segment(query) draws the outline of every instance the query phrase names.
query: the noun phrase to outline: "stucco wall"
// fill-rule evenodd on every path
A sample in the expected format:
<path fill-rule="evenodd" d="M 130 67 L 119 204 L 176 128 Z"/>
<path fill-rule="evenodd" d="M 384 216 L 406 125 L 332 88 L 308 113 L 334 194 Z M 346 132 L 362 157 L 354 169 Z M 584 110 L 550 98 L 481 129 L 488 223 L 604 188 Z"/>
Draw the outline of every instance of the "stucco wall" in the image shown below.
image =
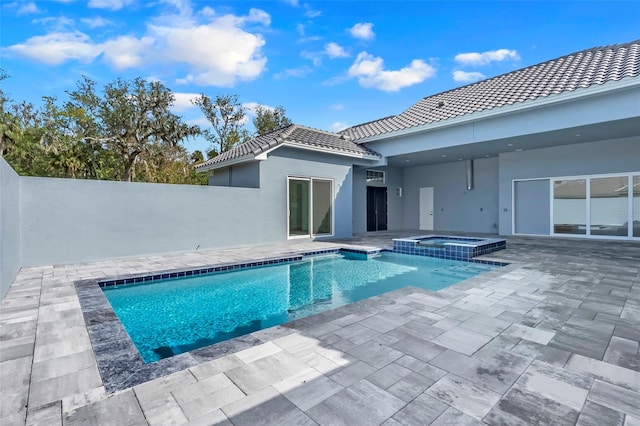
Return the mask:
<path fill-rule="evenodd" d="M 247 188 L 260 188 L 260 162 L 254 161 L 253 162 L 237 164 L 226 168 L 215 170 L 213 175 L 209 179 L 209 185 L 218 186 L 244 187 Z"/>
<path fill-rule="evenodd" d="M 464 161 L 406 168 L 404 174 L 404 229 L 419 229 L 419 187 L 434 187 L 434 229 L 467 232 L 474 232 L 497 233 L 498 213 L 498 158 L 485 158 L 474 161 L 474 186 L 473 190 L 467 190 L 466 181 L 466 166 Z"/>
<path fill-rule="evenodd" d="M 335 227 L 334 236 L 339 237 L 350 237 L 353 231 L 352 216 L 352 181 L 353 177 L 350 159 L 334 155 L 303 151 L 286 148 L 282 148 L 272 152 L 267 160 L 262 162 L 260 166 L 261 192 L 263 202 L 276 212 L 269 231 L 280 235 L 287 236 L 287 176 L 304 177 L 327 178 L 334 180 L 334 223 Z"/>
<path fill-rule="evenodd" d="M 10 287 L 21 267 L 20 200 L 20 178 L 6 162 L 0 157 L 0 299 L 2 299 Z"/>
<path fill-rule="evenodd" d="M 550 183 L 548 179 L 540 180 L 528 180 L 515 182 L 514 193 L 514 205 L 515 233 L 521 234 L 540 235 L 550 235 Z"/>
<path fill-rule="evenodd" d="M 257 244 L 273 241 L 275 235 L 264 231 L 270 227 L 269 218 L 274 215 L 263 206 L 261 192 L 256 189 L 176 185 L 22 177 L 22 258 L 24 266 L 77 262 L 169 252 L 184 251 L 216 247 Z"/>
<path fill-rule="evenodd" d="M 529 151 L 504 153 L 499 156 L 500 235 L 510 235 L 512 231 L 512 195 L 511 191 L 513 179 L 541 178 L 640 171 L 640 137 L 630 138 L 556 147 Z"/>
<path fill-rule="evenodd" d="M 404 191 L 402 197 L 397 197 L 395 188 L 400 187 L 404 189 L 404 169 L 396 167 L 355 167 L 353 177 L 353 233 L 360 233 L 366 232 L 367 220 L 367 199 L 366 186 L 374 186 L 387 187 L 387 222 L 388 230 L 400 230 L 405 229 L 404 224 Z M 366 183 L 366 170 L 376 170 L 385 172 L 385 183 Z"/>

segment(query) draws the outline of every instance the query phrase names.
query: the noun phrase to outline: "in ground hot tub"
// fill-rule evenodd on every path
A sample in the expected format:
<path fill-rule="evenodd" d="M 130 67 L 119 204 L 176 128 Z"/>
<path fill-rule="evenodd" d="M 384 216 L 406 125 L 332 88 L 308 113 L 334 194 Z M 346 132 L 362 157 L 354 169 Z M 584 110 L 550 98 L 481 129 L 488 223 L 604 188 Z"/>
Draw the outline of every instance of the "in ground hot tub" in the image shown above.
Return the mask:
<path fill-rule="evenodd" d="M 506 240 L 498 238 L 482 238 L 436 235 L 424 235 L 422 236 L 410 237 L 393 240 L 394 245 L 393 252 L 416 255 L 468 261 L 472 258 L 506 248 Z"/>

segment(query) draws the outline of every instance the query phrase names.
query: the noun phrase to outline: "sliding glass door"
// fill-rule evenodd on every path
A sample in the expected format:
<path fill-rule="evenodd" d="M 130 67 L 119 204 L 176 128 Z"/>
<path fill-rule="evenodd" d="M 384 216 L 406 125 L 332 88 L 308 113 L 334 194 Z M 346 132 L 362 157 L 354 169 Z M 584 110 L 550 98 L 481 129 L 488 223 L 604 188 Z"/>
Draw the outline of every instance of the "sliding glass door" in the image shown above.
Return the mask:
<path fill-rule="evenodd" d="M 552 218 L 553 222 L 552 233 L 556 235 L 568 234 L 601 237 L 640 237 L 640 175 L 634 174 L 579 177 L 573 178 L 552 179 Z"/>
<path fill-rule="evenodd" d="M 332 180 L 311 178 L 288 178 L 288 236 L 291 238 L 306 236 L 333 235 L 333 184 Z"/>

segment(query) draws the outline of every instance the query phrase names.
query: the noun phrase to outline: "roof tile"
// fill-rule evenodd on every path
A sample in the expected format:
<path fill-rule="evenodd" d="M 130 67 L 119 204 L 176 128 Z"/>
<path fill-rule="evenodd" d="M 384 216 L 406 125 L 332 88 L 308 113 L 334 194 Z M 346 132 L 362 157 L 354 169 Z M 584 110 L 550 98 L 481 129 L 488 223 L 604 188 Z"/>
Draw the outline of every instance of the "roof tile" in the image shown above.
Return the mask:
<path fill-rule="evenodd" d="M 632 42 L 588 49 L 495 77 L 423 98 L 401 114 L 357 125 L 339 132 L 356 140 L 422 125 L 450 119 L 465 115 L 562 93 L 569 92 L 626 78 L 640 76 L 640 39 Z"/>
<path fill-rule="evenodd" d="M 354 154 L 378 156 L 378 154 L 362 145 L 357 144 L 352 141 L 346 136 L 295 124 L 292 124 L 265 134 L 258 136 L 196 166 L 196 168 L 201 168 L 207 166 L 216 165 L 247 156 L 255 156 L 273 147 L 281 144 L 287 142 L 321 148 L 328 152 L 333 152 L 339 154 Z"/>

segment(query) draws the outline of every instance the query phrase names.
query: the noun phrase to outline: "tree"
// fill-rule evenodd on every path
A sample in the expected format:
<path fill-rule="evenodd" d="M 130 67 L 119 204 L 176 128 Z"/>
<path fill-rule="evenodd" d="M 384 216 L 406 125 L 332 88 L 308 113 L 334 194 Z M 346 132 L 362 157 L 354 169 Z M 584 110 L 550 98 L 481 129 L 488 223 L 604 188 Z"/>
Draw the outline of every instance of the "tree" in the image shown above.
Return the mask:
<path fill-rule="evenodd" d="M 14 103 L 8 98 L 0 86 L 0 154 L 18 173 L 26 175 L 49 175 L 50 171 L 47 165 L 40 141 L 42 137 L 42 124 L 41 113 L 33 104 L 26 102 Z M 9 77 L 6 73 L 0 68 L 0 81 Z"/>
<path fill-rule="evenodd" d="M 245 118 L 245 111 L 238 99 L 238 95 L 217 95 L 214 101 L 206 95 L 202 94 L 191 101 L 198 106 L 211 124 L 213 131 L 206 130 L 202 133 L 212 144 L 216 155 L 227 151 L 237 145 L 246 141 L 250 138 L 249 132 L 244 128 Z M 214 155 L 208 155 L 210 159 Z"/>
<path fill-rule="evenodd" d="M 93 145 L 102 144 L 111 151 L 120 164 L 116 177 L 122 180 L 130 181 L 134 180 L 135 164 L 141 155 L 149 155 L 152 151 L 165 150 L 169 151 L 180 144 L 184 138 L 200 134 L 199 127 L 185 124 L 180 117 L 172 113 L 170 109 L 174 101 L 172 91 L 159 82 L 148 82 L 141 78 L 130 81 L 119 79 L 105 86 L 102 94 L 97 94 L 95 82 L 85 76 L 77 85 L 77 90 L 69 93 L 70 99 L 63 108 L 68 112 L 83 111 L 74 125 L 78 128 L 85 128 L 84 141 Z"/>
<path fill-rule="evenodd" d="M 285 109 L 281 106 L 274 109 L 269 108 L 259 105 L 255 111 L 255 116 L 252 121 L 256 130 L 256 134 L 259 136 L 280 128 L 293 124 L 291 120 L 286 115 Z"/>

